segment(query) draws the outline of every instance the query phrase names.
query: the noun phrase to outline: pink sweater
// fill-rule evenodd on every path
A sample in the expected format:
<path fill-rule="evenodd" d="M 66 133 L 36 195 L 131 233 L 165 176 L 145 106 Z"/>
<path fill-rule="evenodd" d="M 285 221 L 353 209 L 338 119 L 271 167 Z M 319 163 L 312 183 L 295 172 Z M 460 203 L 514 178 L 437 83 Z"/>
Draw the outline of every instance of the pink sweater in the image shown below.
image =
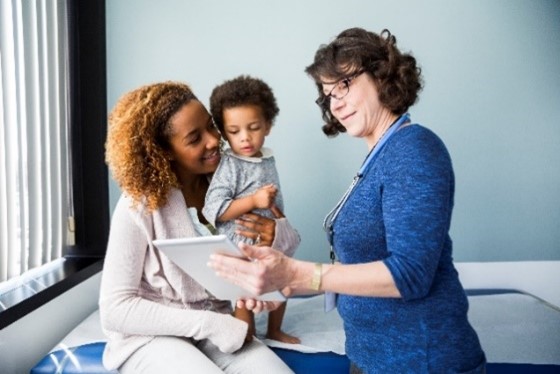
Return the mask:
<path fill-rule="evenodd" d="M 181 191 L 174 189 L 170 193 L 167 205 L 147 215 L 143 206 L 131 207 L 131 200 L 122 194 L 113 214 L 109 239 L 102 277 L 99 303 L 102 328 L 108 339 L 102 362 L 107 369 L 116 369 L 123 364 L 132 353 L 158 335 L 179 336 L 193 338 L 197 340 L 208 339 L 223 352 L 234 352 L 242 346 L 247 330 L 247 324 L 231 316 L 231 302 L 221 301 L 209 296 L 202 287 L 157 250 L 151 240 L 197 236 L 194 226 Z M 292 228 L 286 219 L 278 219 L 276 227 L 276 236 L 273 246 L 291 257 L 300 241 L 298 233 Z"/>

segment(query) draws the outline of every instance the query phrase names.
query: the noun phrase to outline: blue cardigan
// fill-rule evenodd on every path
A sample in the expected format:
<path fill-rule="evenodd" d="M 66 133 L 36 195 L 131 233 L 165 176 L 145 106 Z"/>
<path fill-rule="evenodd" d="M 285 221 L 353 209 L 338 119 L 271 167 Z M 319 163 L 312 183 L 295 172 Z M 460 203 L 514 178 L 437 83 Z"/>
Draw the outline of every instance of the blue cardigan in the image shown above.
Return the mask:
<path fill-rule="evenodd" d="M 477 336 L 467 319 L 468 301 L 452 261 L 452 243 L 449 233 L 454 194 L 454 176 L 450 157 L 442 141 L 431 131 L 419 125 L 408 125 L 396 132 L 373 159 L 334 222 L 334 249 L 339 261 L 345 264 L 354 264 L 382 260 L 390 271 L 402 298 L 381 298 L 338 295 L 338 310 L 344 322 L 346 337 L 346 350 L 350 360 L 367 373 L 387 373 L 424 372 L 437 373 L 468 372 L 484 364 L 485 358 Z"/>

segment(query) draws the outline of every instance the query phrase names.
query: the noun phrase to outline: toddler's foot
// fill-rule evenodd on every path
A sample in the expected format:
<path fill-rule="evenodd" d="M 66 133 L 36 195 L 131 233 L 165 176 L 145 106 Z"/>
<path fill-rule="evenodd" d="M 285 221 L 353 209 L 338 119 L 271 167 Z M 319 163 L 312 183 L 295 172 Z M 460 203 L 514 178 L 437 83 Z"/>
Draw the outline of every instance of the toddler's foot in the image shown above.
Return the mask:
<path fill-rule="evenodd" d="M 268 332 L 265 338 L 278 341 L 289 344 L 297 344 L 302 343 L 300 339 L 294 336 L 287 334 L 280 330 L 272 332 Z"/>

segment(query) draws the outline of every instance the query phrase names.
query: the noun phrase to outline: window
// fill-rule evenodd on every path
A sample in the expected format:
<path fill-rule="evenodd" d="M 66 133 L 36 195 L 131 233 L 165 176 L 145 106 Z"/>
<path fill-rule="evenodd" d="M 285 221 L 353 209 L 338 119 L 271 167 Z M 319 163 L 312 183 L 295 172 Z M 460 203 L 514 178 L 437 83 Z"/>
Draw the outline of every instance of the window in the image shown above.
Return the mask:
<path fill-rule="evenodd" d="M 72 287 L 100 270 L 107 240 L 109 225 L 108 174 L 104 161 L 104 144 L 106 133 L 105 1 L 61 0 L 1 0 L 0 5 L 0 119 L 3 125 L 0 134 L 0 280 L 18 284 L 8 302 L 3 302 L 0 294 L 0 329 Z M 26 275 L 36 273 L 28 283 L 20 274 L 37 267 L 43 271 L 32 270 Z"/>
<path fill-rule="evenodd" d="M 0 87 L 0 121 L 2 122 L 0 160 L 2 160 L 0 194 L 0 276 L 0 282 L 6 281 L 37 267 L 62 257 L 63 243 L 72 244 L 72 238 L 65 222 L 72 221 L 71 198 L 68 194 L 69 182 L 68 148 L 68 95 L 67 51 L 68 47 L 65 2 L 36 2 L 4 1 L 1 5 L 2 37 L 0 41 L 1 58 Z"/>

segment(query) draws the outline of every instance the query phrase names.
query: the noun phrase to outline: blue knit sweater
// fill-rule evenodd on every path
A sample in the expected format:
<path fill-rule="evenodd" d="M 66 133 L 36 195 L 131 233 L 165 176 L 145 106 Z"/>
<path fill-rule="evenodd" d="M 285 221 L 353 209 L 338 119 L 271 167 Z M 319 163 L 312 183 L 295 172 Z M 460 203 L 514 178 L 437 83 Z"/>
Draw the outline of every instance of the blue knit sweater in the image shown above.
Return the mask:
<path fill-rule="evenodd" d="M 452 262 L 452 243 L 449 233 L 454 194 L 454 176 L 450 157 L 442 141 L 431 131 L 419 125 L 409 125 L 396 132 L 374 158 L 340 212 L 334 224 L 334 246 L 337 257 L 344 265 L 382 260 L 390 270 L 402 298 L 382 298 L 339 295 L 338 310 L 343 320 L 346 334 L 346 349 L 349 359 L 366 373 L 444 373 L 467 372 L 476 368 L 486 360 L 477 336 L 467 319 L 468 301 Z"/>

